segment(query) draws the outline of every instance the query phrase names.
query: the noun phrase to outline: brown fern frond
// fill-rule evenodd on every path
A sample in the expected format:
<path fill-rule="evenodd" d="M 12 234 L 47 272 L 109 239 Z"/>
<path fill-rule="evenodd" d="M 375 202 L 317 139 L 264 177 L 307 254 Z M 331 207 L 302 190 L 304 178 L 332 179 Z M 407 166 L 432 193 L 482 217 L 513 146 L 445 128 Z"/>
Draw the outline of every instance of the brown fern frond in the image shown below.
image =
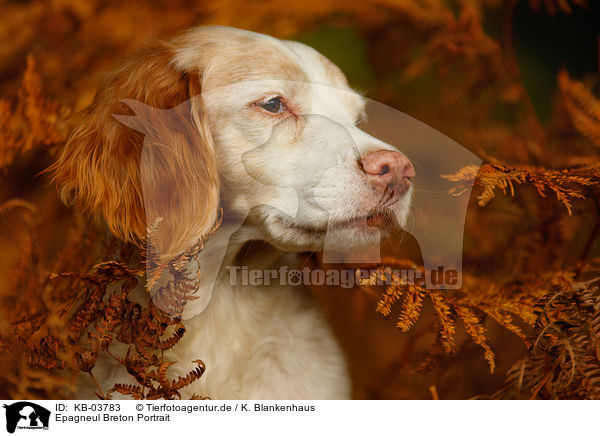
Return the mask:
<path fill-rule="evenodd" d="M 143 249 L 146 253 L 145 265 L 147 276 L 147 288 L 150 290 L 154 288 L 164 273 L 170 269 L 180 273 L 190 262 L 195 261 L 199 253 L 203 250 L 207 240 L 217 229 L 220 226 L 222 218 L 222 210 L 220 210 L 217 220 L 211 229 L 196 242 L 183 252 L 174 258 L 164 261 L 162 260 L 158 249 L 159 245 L 157 240 L 158 230 L 162 218 L 157 218 L 148 229 L 148 236 L 145 242 Z"/>
<path fill-rule="evenodd" d="M 427 293 L 421 288 L 417 286 L 408 286 L 407 293 L 402 305 L 402 309 L 396 325 L 401 331 L 406 332 L 411 329 L 419 318 L 421 309 L 423 304 L 423 298 Z"/>
<path fill-rule="evenodd" d="M 429 297 L 437 316 L 435 323 L 438 334 L 436 343 L 447 353 L 452 353 L 456 348 L 456 318 L 462 322 L 466 332 L 474 342 L 484 349 L 484 358 L 488 361 L 491 373 L 495 370 L 495 354 L 489 344 L 482 321 L 475 311 L 487 314 L 499 324 L 517 335 L 527 344 L 527 338 L 521 327 L 514 322 L 512 315 L 520 316 L 526 323 L 533 324 L 532 314 L 534 306 L 540 297 L 547 292 L 543 285 L 558 284 L 568 287 L 570 274 L 558 273 L 540 277 L 531 277 L 532 292 L 525 295 L 511 284 L 500 286 L 493 282 L 487 283 L 468 275 L 463 275 L 463 288 L 453 294 L 464 294 L 459 298 L 452 296 L 441 290 L 429 289 L 407 282 L 407 278 L 402 277 L 393 271 L 401 271 L 400 267 L 415 266 L 400 259 L 385 257 L 385 264 L 370 272 L 367 278 L 357 272 L 357 277 L 364 277 L 356 283 L 363 287 L 379 284 L 386 284 L 385 290 L 377 305 L 377 311 L 388 318 L 395 303 L 400 299 L 401 295 L 405 294 L 396 326 L 405 333 L 413 328 L 420 316 L 424 298 Z M 435 359 L 434 353 L 429 358 L 430 363 Z"/>
<path fill-rule="evenodd" d="M 189 372 L 186 376 L 178 378 L 172 385 L 172 389 L 178 390 L 184 387 L 188 386 L 200 378 L 204 374 L 205 370 L 205 366 L 203 360 L 195 360 L 194 363 L 196 363 L 196 368 Z"/>
<path fill-rule="evenodd" d="M 572 288 L 548 294 L 537 303 L 536 308 L 537 320 L 527 358 L 516 363 L 508 372 L 505 387 L 494 394 L 492 398 L 518 398 L 589 399 L 600 398 L 600 362 L 598 350 L 598 327 L 600 323 L 600 290 L 597 285 L 579 284 L 575 283 Z"/>
<path fill-rule="evenodd" d="M 16 156 L 28 152 L 37 146 L 41 146 L 47 149 L 64 141 L 67 135 L 61 125 L 63 121 L 56 104 L 45 99 L 42 95 L 41 79 L 36 70 L 35 62 L 32 56 L 28 56 L 27 63 L 17 105 L 14 110 L 9 102 L 0 100 L 0 168 L 10 165 Z"/>
<path fill-rule="evenodd" d="M 446 353 L 450 353 L 454 352 L 456 345 L 455 339 L 456 329 L 455 324 L 451 316 L 451 309 L 446 298 L 442 292 L 436 290 L 432 290 L 427 293 L 439 318 L 440 328 L 439 334 L 442 342 L 441 343 Z"/>
<path fill-rule="evenodd" d="M 382 297 L 377 304 L 376 310 L 384 316 L 389 316 L 391 312 L 393 305 L 398 301 L 402 294 L 401 288 L 397 285 L 392 285 L 387 287 L 385 293 Z"/>
<path fill-rule="evenodd" d="M 177 327 L 172 336 L 167 339 L 157 339 L 157 341 L 154 345 L 157 349 L 165 350 L 169 349 L 176 345 L 182 338 L 186 330 L 183 324 L 179 323 Z"/>
<path fill-rule="evenodd" d="M 494 373 L 495 367 L 495 354 L 487 343 L 485 327 L 481 323 L 480 319 L 469 308 L 462 306 L 454 305 L 454 310 L 463 323 L 466 331 L 476 344 L 480 345 L 484 350 L 484 358 L 488 361 L 490 368 L 490 372 Z"/>
<path fill-rule="evenodd" d="M 583 167 L 570 169 L 556 170 L 530 166 L 516 166 L 512 167 L 496 164 L 485 164 L 480 167 L 476 176 L 475 173 L 476 168 L 472 166 L 465 167 L 453 174 L 441 175 L 445 179 L 461 183 L 458 187 L 452 189 L 451 193 L 458 196 L 474 185 L 483 186 L 483 192 L 478 196 L 479 206 L 486 206 L 495 196 L 495 190 L 499 189 L 506 195 L 508 190 L 511 196 L 515 196 L 515 185 L 529 184 L 535 188 L 540 196 L 545 197 L 545 190 L 553 192 L 558 201 L 564 205 L 570 216 L 572 212 L 572 200 L 585 198 L 581 190 L 588 187 L 600 185 L 600 162 Z"/>
<path fill-rule="evenodd" d="M 573 124 L 577 131 L 593 143 L 596 147 L 600 147 L 600 102 L 581 82 L 571 79 L 566 70 L 561 70 L 558 75 L 558 82 L 562 97 L 565 107 L 571 118 Z"/>
<path fill-rule="evenodd" d="M 171 361 L 166 361 L 161 364 L 158 369 L 156 373 L 153 373 L 154 378 L 160 383 L 161 387 L 167 391 L 171 390 L 171 382 L 167 378 L 167 372 L 170 367 L 177 362 Z"/>
<path fill-rule="evenodd" d="M 515 334 L 528 346 L 527 336 L 519 326 L 515 324 L 514 320 L 510 314 L 502 311 L 497 308 L 491 308 L 483 306 L 478 306 L 482 311 L 508 330 L 512 331 Z"/>
<path fill-rule="evenodd" d="M 143 399 L 142 386 L 138 385 L 123 384 L 117 383 L 106 393 L 109 395 L 114 392 L 117 392 L 123 395 L 130 396 L 135 400 L 139 400 Z"/>

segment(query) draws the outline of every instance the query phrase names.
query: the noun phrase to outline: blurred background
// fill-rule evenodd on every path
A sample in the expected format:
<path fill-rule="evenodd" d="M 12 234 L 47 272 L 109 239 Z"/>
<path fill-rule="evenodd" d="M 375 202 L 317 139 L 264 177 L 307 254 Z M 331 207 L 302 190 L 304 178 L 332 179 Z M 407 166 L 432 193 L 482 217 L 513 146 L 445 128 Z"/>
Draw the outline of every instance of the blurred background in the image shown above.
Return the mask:
<path fill-rule="evenodd" d="M 588 0 L 380 0 L 357 2 L 338 0 L 275 1 L 227 0 L 216 2 L 181 0 L 116 1 L 84 0 L 0 1 L 0 206 L 0 275 L 0 294 L 7 296 L 4 312 L 16 307 L 18 291 L 14 278 L 24 240 L 33 225 L 39 230 L 28 241 L 41 253 L 34 261 L 43 265 L 56 256 L 75 217 L 61 204 L 46 175 L 38 175 L 53 162 L 72 126 L 76 113 L 90 104 L 101 76 L 121 63 L 129 54 L 157 39 L 167 40 L 193 25 L 215 24 L 232 26 L 303 42 L 322 52 L 343 70 L 351 86 L 373 99 L 425 122 L 489 162 L 560 169 L 597 162 L 598 139 L 581 132 L 573 118 L 558 79 L 561 72 L 590 92 L 598 96 L 600 44 L 600 2 Z M 395 310 L 388 320 L 374 310 L 384 289 L 313 289 L 327 311 L 348 356 L 354 383 L 355 399 L 461 399 L 490 394 L 502 387 L 508 368 L 528 353 L 522 340 L 492 319 L 482 318 L 489 344 L 496 354 L 496 370 L 492 374 L 479 346 L 458 326 L 455 354 L 431 353 L 436 336 L 436 318 L 432 307 L 425 304 L 418 322 L 408 333 L 394 328 Z M 465 272 L 481 281 L 472 286 L 481 290 L 481 298 L 502 284 L 526 283 L 529 278 L 550 272 L 575 271 L 600 253 L 596 239 L 598 215 L 594 192 L 573 203 L 572 215 L 551 196 L 542 199 L 531 186 L 521 186 L 514 196 L 500 194 L 483 208 L 476 203 L 482 188 L 476 188 L 470 202 L 465 232 Z M 385 243 L 387 255 L 420 261 L 418 244 L 407 234 L 399 244 L 396 238 Z M 10 199 L 21 199 L 36 208 L 32 214 L 15 213 L 22 206 Z M 9 360 L 10 348 L 4 348 L 2 359 Z M 589 110 L 600 118 L 600 105 Z M 52 272 L 49 265 L 40 271 Z"/>

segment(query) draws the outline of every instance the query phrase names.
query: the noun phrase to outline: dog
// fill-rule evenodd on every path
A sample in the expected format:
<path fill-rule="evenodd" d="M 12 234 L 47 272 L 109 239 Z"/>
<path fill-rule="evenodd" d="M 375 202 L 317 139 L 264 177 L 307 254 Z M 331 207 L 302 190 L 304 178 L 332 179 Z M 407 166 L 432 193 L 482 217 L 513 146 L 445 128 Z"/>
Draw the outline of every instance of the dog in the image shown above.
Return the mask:
<path fill-rule="evenodd" d="M 223 222 L 209 239 L 199 258 L 202 275 L 195 299 L 185 309 L 186 334 L 174 348 L 165 352 L 165 359 L 186 362 L 201 358 L 207 366 L 204 376 L 181 391 L 185 396 L 195 394 L 217 399 L 350 399 L 351 384 L 344 355 L 314 297 L 307 290 L 276 284 L 257 286 L 232 285 L 223 266 L 240 265 L 262 269 L 294 264 L 295 253 L 322 251 L 324 246 L 343 252 L 362 249 L 394 226 L 405 226 L 409 210 L 415 171 L 409 159 L 395 148 L 358 128 L 365 115 L 365 99 L 350 88 L 342 71 L 319 52 L 305 45 L 239 29 L 217 26 L 197 27 L 168 42 L 153 44 L 107 75 L 55 165 L 55 179 L 65 203 L 103 219 L 113 235 L 128 243 L 143 240 L 150 224 L 160 217 L 159 251 L 166 260 L 180 253 L 212 229 L 222 209 Z M 108 361 L 96 363 L 95 377 L 111 386 L 115 383 L 134 383 L 133 378 Z M 77 398 L 94 398 L 93 386 L 81 384 Z M 169 125 L 170 133 L 158 132 Z"/>

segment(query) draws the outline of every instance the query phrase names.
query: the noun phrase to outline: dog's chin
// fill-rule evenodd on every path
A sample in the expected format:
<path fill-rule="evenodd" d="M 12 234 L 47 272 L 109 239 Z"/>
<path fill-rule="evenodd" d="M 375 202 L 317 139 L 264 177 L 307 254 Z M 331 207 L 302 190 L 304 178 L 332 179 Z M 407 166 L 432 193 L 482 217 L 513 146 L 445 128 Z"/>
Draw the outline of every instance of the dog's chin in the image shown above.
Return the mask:
<path fill-rule="evenodd" d="M 264 220 L 267 239 L 270 243 L 280 250 L 293 252 L 310 251 L 322 251 L 326 243 L 328 249 L 347 251 L 364 247 L 376 243 L 384 236 L 393 230 L 399 228 L 405 219 L 392 209 L 387 209 L 344 220 L 327 222 L 311 225 L 297 222 L 291 218 L 280 215 L 273 215 Z"/>

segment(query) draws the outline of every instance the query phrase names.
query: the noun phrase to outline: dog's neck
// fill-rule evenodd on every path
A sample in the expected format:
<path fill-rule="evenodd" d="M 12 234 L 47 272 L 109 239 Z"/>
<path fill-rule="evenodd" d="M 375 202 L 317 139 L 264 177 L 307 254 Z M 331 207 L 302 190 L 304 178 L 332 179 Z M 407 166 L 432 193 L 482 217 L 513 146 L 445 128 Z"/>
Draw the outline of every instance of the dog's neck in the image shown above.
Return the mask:
<path fill-rule="evenodd" d="M 223 221 L 212 236 L 208 240 L 204 248 L 198 256 L 198 261 L 189 262 L 188 270 L 195 272 L 200 265 L 200 281 L 195 295 L 196 299 L 189 301 L 186 305 L 183 315 L 183 319 L 188 319 L 203 312 L 209 304 L 214 292 L 218 288 L 226 288 L 231 286 L 230 280 L 230 267 L 242 263 L 250 268 L 265 269 L 275 261 L 283 253 L 270 246 L 268 250 L 261 250 L 260 255 L 248 256 L 244 248 L 251 241 L 257 240 L 259 234 L 253 226 L 240 219 L 229 219 Z"/>

